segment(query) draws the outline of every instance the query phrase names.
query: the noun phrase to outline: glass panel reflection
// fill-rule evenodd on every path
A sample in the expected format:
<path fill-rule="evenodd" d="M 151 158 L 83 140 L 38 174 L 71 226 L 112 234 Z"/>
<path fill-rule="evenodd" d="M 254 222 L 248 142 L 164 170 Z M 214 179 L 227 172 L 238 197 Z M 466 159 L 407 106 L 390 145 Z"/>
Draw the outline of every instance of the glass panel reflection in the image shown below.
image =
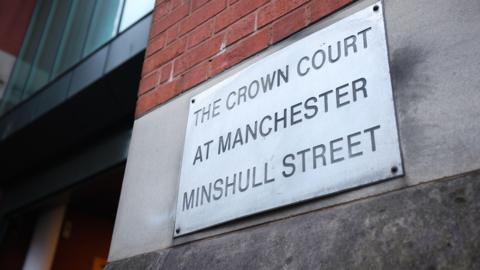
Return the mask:
<path fill-rule="evenodd" d="M 124 30 L 133 24 L 148 13 L 153 10 L 155 4 L 155 0 L 125 0 L 125 4 L 120 27 L 120 31 Z"/>
<path fill-rule="evenodd" d="M 71 1 L 67 0 L 54 0 L 51 10 L 51 13 L 44 31 L 44 33 L 37 50 L 36 55 L 24 92 L 22 99 L 24 99 L 37 91 L 49 81 L 50 75 L 58 49 L 65 25 L 70 9 Z"/>
<path fill-rule="evenodd" d="M 58 54 L 52 74 L 52 78 L 54 78 L 71 67 L 81 59 L 83 47 L 84 46 L 90 21 L 95 4 L 95 0 L 81 0 L 83 1 L 76 0 L 73 4 L 69 17 L 67 21 L 64 33 L 60 47 L 58 51 Z"/>
<path fill-rule="evenodd" d="M 123 4 L 123 0 L 103 0 L 97 1 L 91 23 L 89 29 L 86 43 L 84 51 L 82 56 L 86 56 L 105 43 L 110 39 L 116 35 L 118 26 L 120 19 L 121 12 Z"/>
<path fill-rule="evenodd" d="M 48 20 L 52 3 L 52 0 L 45 0 L 38 2 L 35 8 L 29 28 L 24 40 L 21 50 L 17 59 L 13 70 L 10 76 L 0 109 L 0 113 L 3 113 L 19 102 L 20 102 L 22 97 L 24 88 L 33 62 L 36 54 L 38 45 L 42 37 L 43 31 Z"/>

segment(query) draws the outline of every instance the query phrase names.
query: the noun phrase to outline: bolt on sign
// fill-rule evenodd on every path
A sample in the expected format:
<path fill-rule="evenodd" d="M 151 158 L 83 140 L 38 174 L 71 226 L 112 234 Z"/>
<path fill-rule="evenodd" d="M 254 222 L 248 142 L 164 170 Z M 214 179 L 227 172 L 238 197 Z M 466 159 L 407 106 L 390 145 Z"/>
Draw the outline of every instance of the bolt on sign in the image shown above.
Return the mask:
<path fill-rule="evenodd" d="M 176 212 L 175 236 L 186 234 L 211 226 L 242 217 L 391 178 L 403 174 L 390 77 L 385 30 L 381 3 L 378 2 L 323 29 L 309 35 L 266 57 L 192 98 L 189 111 Z"/>

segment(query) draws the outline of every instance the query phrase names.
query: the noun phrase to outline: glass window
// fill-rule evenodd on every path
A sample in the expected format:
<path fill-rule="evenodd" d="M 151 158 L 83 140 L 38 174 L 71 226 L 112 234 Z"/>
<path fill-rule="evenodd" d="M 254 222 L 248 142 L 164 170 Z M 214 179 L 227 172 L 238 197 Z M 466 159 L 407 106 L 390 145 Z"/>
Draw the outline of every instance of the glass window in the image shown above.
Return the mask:
<path fill-rule="evenodd" d="M 86 43 L 83 55 L 84 56 L 88 55 L 101 46 L 109 40 L 116 35 L 121 13 L 122 8 L 123 4 L 123 0 L 101 0 L 97 1 L 92 19 L 90 25 L 89 29 Z"/>
<path fill-rule="evenodd" d="M 65 0 L 54 0 L 51 10 L 50 15 L 41 40 L 40 41 L 32 67 L 24 92 L 22 99 L 26 98 L 37 91 L 49 81 L 50 75 L 58 50 L 58 49 L 65 25 L 70 9 L 71 1 Z"/>
<path fill-rule="evenodd" d="M 3 113 L 20 101 L 22 97 L 24 88 L 26 82 L 33 62 L 36 54 L 37 48 L 43 33 L 46 24 L 49 17 L 52 0 L 46 0 L 42 1 L 38 1 L 36 5 L 28 31 L 25 36 L 22 48 L 18 56 L 13 70 L 10 76 L 7 87 L 5 91 L 5 94 L 2 100 L 2 105 L 0 108 L 0 113 Z"/>
<path fill-rule="evenodd" d="M 64 33 L 58 52 L 58 54 L 52 74 L 52 78 L 54 78 L 71 67 L 81 59 L 83 46 L 84 46 L 88 28 L 95 4 L 95 0 L 76 0 L 73 4 L 69 17 L 67 21 Z"/>
<path fill-rule="evenodd" d="M 120 27 L 120 31 L 123 31 L 148 13 L 153 10 L 155 4 L 155 0 L 125 0 L 125 5 L 121 21 Z"/>

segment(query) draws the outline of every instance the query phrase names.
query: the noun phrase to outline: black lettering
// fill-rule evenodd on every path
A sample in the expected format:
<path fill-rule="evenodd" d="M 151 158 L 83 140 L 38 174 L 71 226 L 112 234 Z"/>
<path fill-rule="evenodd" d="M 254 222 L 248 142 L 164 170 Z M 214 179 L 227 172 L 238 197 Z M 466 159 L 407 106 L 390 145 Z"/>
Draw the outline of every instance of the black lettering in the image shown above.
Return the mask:
<path fill-rule="evenodd" d="M 267 132 L 264 131 L 263 126 L 264 128 L 263 124 L 266 119 L 271 120 L 272 120 L 272 117 L 270 115 L 266 115 L 265 118 L 264 116 L 260 122 L 260 126 L 259 131 L 261 136 L 265 137 L 269 135 L 272 130 L 272 129 L 270 126 L 267 130 Z"/>
<path fill-rule="evenodd" d="M 302 105 L 302 102 L 294 104 L 290 108 L 290 125 L 292 126 L 301 122 L 303 121 L 301 120 L 303 119 L 299 118 L 295 120 L 295 116 L 301 114 L 301 110 L 297 110 L 295 109 Z"/>
<path fill-rule="evenodd" d="M 256 140 L 257 136 L 258 126 L 258 121 L 255 121 L 254 124 L 254 128 L 251 127 L 250 124 L 247 124 L 246 129 L 245 143 L 248 143 L 249 141 L 249 137 L 251 136 L 253 140 Z"/>
<path fill-rule="evenodd" d="M 266 79 L 263 77 L 261 77 L 261 81 L 263 92 L 265 93 L 273 88 L 274 81 L 275 79 L 276 71 L 274 71 L 271 77 L 270 74 L 267 74 Z"/>
<path fill-rule="evenodd" d="M 259 91 L 259 82 L 257 80 L 253 80 L 250 84 L 248 90 L 248 95 L 250 99 L 252 99 L 256 97 Z M 252 93 L 252 88 L 256 88 L 254 90 L 254 93 Z"/>
<path fill-rule="evenodd" d="M 242 133 L 240 128 L 237 128 L 237 129 L 234 140 L 232 147 L 233 150 L 237 144 L 243 145 L 243 140 Z"/>
<path fill-rule="evenodd" d="M 333 63 L 339 60 L 341 55 L 341 42 L 339 41 L 337 41 L 337 56 L 335 57 L 331 56 L 333 55 L 332 50 L 332 45 L 330 45 L 328 46 L 329 62 L 332 63 Z"/>
<path fill-rule="evenodd" d="M 245 191 L 249 188 L 250 174 L 250 169 L 247 169 L 246 185 L 243 188 L 242 183 L 242 174 L 240 171 L 239 178 L 239 188 L 240 192 L 244 192 Z"/>
<path fill-rule="evenodd" d="M 314 117 L 315 117 L 318 112 L 318 107 L 315 105 L 310 105 L 311 102 L 315 103 L 317 102 L 317 98 L 315 97 L 309 97 L 305 102 L 304 106 L 307 111 L 313 110 L 312 114 L 308 115 L 310 114 L 305 113 L 304 116 L 306 119 L 310 119 Z"/>
<path fill-rule="evenodd" d="M 217 111 L 220 107 L 220 105 L 218 104 L 221 100 L 222 99 L 218 99 L 214 101 L 213 106 L 212 118 L 218 116 L 219 114 L 219 112 Z"/>
<path fill-rule="evenodd" d="M 278 71 L 277 82 L 277 86 L 280 86 L 281 82 L 280 81 L 280 76 L 283 79 L 284 83 L 288 83 L 289 77 L 289 67 L 287 64 L 285 68 L 285 73 L 280 69 L 276 70 Z"/>
<path fill-rule="evenodd" d="M 230 110 L 235 107 L 236 104 L 234 100 L 233 103 L 234 104 L 230 105 L 230 101 L 229 103 L 231 97 L 236 95 L 236 92 L 230 92 L 227 98 L 226 105 L 227 109 Z"/>
<path fill-rule="evenodd" d="M 380 125 L 378 125 L 364 130 L 364 133 L 370 133 L 371 140 L 371 144 L 372 152 L 374 152 L 376 151 L 375 134 L 374 135 L 375 130 L 376 130 L 380 128 Z"/>
<path fill-rule="evenodd" d="M 210 203 L 211 197 L 211 195 L 212 183 L 209 183 L 208 193 L 207 190 L 202 184 L 202 192 L 201 201 L 201 205 L 203 205 L 204 199 L 205 196 L 207 202 Z"/>
<path fill-rule="evenodd" d="M 363 97 L 366 98 L 367 98 L 367 93 L 366 86 L 367 82 L 365 78 L 360 78 L 352 82 L 353 94 L 353 101 L 356 101 L 357 99 L 357 92 L 362 91 L 363 93 Z M 361 86 L 357 86 L 360 82 Z"/>
<path fill-rule="evenodd" d="M 264 166 L 264 183 L 266 184 L 274 181 L 276 179 L 272 178 L 268 178 L 268 163 L 265 163 Z"/>
<path fill-rule="evenodd" d="M 340 90 L 349 86 L 348 85 L 347 83 L 336 88 L 336 100 L 337 108 L 341 107 L 350 103 L 350 101 L 340 102 L 341 98 L 348 95 L 348 92 L 345 92 L 341 93 Z"/>
<path fill-rule="evenodd" d="M 211 140 L 209 141 L 205 143 L 204 142 L 204 146 L 206 146 L 206 158 L 204 159 L 208 160 L 209 156 L 209 152 L 210 148 L 209 149 L 211 142 L 212 144 L 213 140 Z"/>
<path fill-rule="evenodd" d="M 313 158 L 313 169 L 316 169 L 317 167 L 317 159 L 321 157 L 322 158 L 322 162 L 323 166 L 326 166 L 326 159 L 324 155 L 325 153 L 326 148 L 325 145 L 321 144 L 319 145 L 317 145 L 312 148 Z M 317 153 L 317 151 L 320 147 L 322 149 L 321 152 L 322 153 Z"/>
<path fill-rule="evenodd" d="M 213 199 L 215 200 L 219 200 L 223 195 L 223 188 L 220 186 L 223 186 L 223 180 L 221 177 L 214 182 L 214 191 L 217 192 L 217 195 L 213 194 Z"/>
<path fill-rule="evenodd" d="M 184 192 L 183 197 L 183 204 L 182 211 L 184 211 L 193 208 L 194 206 L 195 191 L 196 190 L 192 189 L 188 198 L 186 192 Z"/>
<path fill-rule="evenodd" d="M 332 164 L 344 160 L 344 157 L 336 158 L 335 157 L 335 152 L 341 151 L 343 148 L 344 147 L 339 147 L 335 148 L 334 145 L 335 143 L 340 142 L 344 139 L 342 138 L 337 138 L 339 139 L 335 139 L 331 141 L 330 142 L 330 159 Z"/>
<path fill-rule="evenodd" d="M 307 67 L 305 71 L 303 73 L 301 70 L 301 63 L 305 60 L 309 61 L 311 59 L 307 56 L 303 56 L 305 57 L 302 57 L 299 61 L 297 65 L 297 72 L 300 76 L 304 76 L 309 73 L 310 67 Z"/>
<path fill-rule="evenodd" d="M 194 112 L 195 116 L 196 116 L 195 121 L 195 126 L 197 126 L 198 122 L 199 114 L 201 111 L 201 109 L 198 109 L 198 110 Z"/>
<path fill-rule="evenodd" d="M 334 90 L 329 90 L 319 95 L 319 98 L 324 98 L 324 112 L 328 112 L 328 95 L 334 92 L 332 91 Z"/>
<path fill-rule="evenodd" d="M 196 200 L 195 206 L 198 207 L 199 198 L 200 196 L 199 197 L 200 189 L 201 188 L 197 187 L 196 192 L 196 198 L 195 202 Z"/>
<path fill-rule="evenodd" d="M 218 155 L 219 155 L 222 153 L 226 152 L 226 151 L 231 149 L 231 133 L 230 131 L 227 135 L 225 141 L 223 136 L 222 134 L 219 138 Z"/>
<path fill-rule="evenodd" d="M 246 102 L 246 96 L 247 88 L 246 86 L 242 86 L 242 87 L 238 89 L 238 95 L 237 104 L 240 105 L 241 101 L 242 97 L 243 98 L 243 102 Z"/>
<path fill-rule="evenodd" d="M 344 44 L 345 56 L 347 57 L 349 52 L 348 48 L 353 48 L 353 52 L 356 53 L 357 53 L 356 39 L 357 39 L 355 35 L 352 35 L 344 39 Z"/>
<path fill-rule="evenodd" d="M 260 186 L 264 183 L 260 182 L 256 182 L 256 167 L 253 167 L 252 172 L 252 187 L 255 187 Z"/>
<path fill-rule="evenodd" d="M 360 156 L 364 153 L 361 151 L 354 153 L 352 149 L 352 148 L 361 144 L 361 142 L 359 141 L 352 142 L 352 139 L 353 137 L 361 135 L 361 132 L 357 132 L 347 136 L 347 141 L 349 156 L 351 158 L 355 157 Z"/>
<path fill-rule="evenodd" d="M 282 175 L 286 178 L 291 177 L 295 172 L 295 164 L 292 162 L 287 162 L 287 159 L 291 159 L 293 161 L 295 160 L 295 156 L 292 154 L 287 154 L 283 159 L 283 166 L 291 168 L 291 170 L 288 174 L 285 170 L 282 171 Z"/>
<path fill-rule="evenodd" d="M 278 124 L 279 122 L 283 122 L 283 128 L 286 128 L 287 124 L 287 110 L 286 107 L 283 111 L 283 117 L 279 118 L 279 116 L 278 112 L 275 112 L 274 117 L 274 129 L 276 133 L 278 130 Z"/>
<path fill-rule="evenodd" d="M 314 69 L 319 69 L 324 65 L 326 58 L 326 54 L 322 49 L 318 49 L 313 55 L 312 60 L 312 65 Z M 321 53 L 322 59 L 320 63 L 321 64 L 317 64 L 316 59 L 317 61 L 317 55 Z"/>
<path fill-rule="evenodd" d="M 363 45 L 364 48 L 367 48 L 368 47 L 367 40 L 367 31 L 371 30 L 373 28 L 369 27 L 365 29 L 359 32 L 358 31 L 358 35 L 362 35 Z"/>
<path fill-rule="evenodd" d="M 204 117 L 206 116 L 206 120 L 205 121 L 209 120 L 210 114 L 211 103 L 210 105 L 209 103 L 208 107 L 207 111 L 206 109 L 205 111 L 206 107 L 203 107 L 202 110 L 202 114 L 201 123 L 205 122 L 204 121 Z"/>
<path fill-rule="evenodd" d="M 194 158 L 193 165 L 195 165 L 198 159 L 201 163 L 203 161 L 202 156 L 202 151 L 201 146 L 198 146 L 197 149 L 196 153 Z"/>
<path fill-rule="evenodd" d="M 236 179 L 235 175 L 237 174 L 234 174 L 234 177 L 232 182 L 230 184 L 229 179 L 228 175 L 225 179 L 225 197 L 229 196 L 228 195 L 228 188 L 231 187 L 232 187 L 232 195 L 236 194 L 235 193 L 235 185 Z"/>
<path fill-rule="evenodd" d="M 302 163 L 302 172 L 305 172 L 306 168 L 306 164 L 305 153 L 309 152 L 310 150 L 310 148 L 308 148 L 303 150 L 302 150 L 298 152 L 297 151 L 297 155 L 301 155 Z"/>

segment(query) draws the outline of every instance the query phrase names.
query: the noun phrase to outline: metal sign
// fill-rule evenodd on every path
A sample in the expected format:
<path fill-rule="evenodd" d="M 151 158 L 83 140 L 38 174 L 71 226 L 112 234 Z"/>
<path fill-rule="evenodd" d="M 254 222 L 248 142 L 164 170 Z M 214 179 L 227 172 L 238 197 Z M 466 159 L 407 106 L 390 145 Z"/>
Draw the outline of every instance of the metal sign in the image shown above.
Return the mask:
<path fill-rule="evenodd" d="M 175 236 L 181 235 L 241 217 L 390 178 L 403 174 L 396 124 L 381 3 L 375 4 L 295 42 L 255 63 L 191 99 L 181 172 L 176 214 Z"/>

